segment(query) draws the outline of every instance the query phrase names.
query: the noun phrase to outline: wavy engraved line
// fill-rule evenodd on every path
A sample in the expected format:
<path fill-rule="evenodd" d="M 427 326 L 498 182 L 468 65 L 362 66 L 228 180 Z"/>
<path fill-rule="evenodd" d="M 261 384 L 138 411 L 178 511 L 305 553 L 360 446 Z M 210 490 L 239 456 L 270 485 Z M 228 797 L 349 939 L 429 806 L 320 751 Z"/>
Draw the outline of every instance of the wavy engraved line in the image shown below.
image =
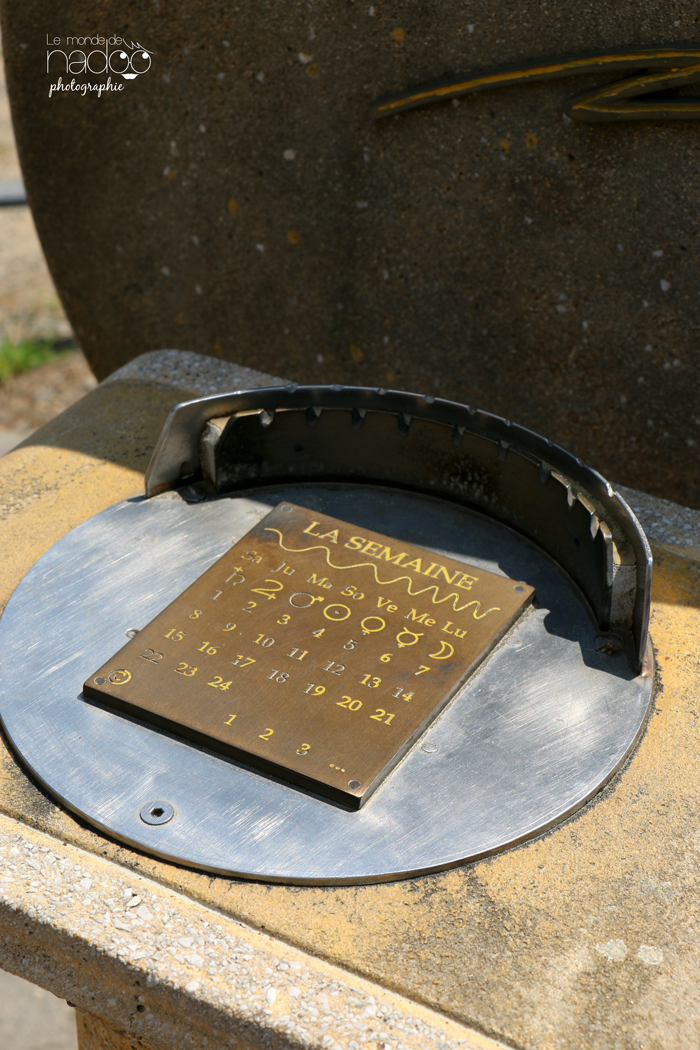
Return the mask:
<path fill-rule="evenodd" d="M 410 109 L 481 91 L 588 73 L 644 69 L 644 74 L 618 81 L 570 100 L 565 106 L 565 111 L 570 118 L 590 122 L 642 120 L 700 119 L 700 101 L 694 97 L 640 101 L 638 96 L 694 83 L 700 80 L 700 48 L 693 46 L 632 47 L 531 61 L 480 71 L 417 87 L 377 99 L 371 107 L 371 117 L 378 119 Z"/>
<path fill-rule="evenodd" d="M 330 558 L 330 548 L 325 545 L 314 545 L 306 548 L 296 549 L 287 547 L 283 541 L 283 535 L 281 531 L 272 527 L 265 527 L 263 531 L 271 531 L 277 533 L 279 537 L 278 544 L 284 551 L 291 553 L 303 553 L 315 550 L 324 550 L 326 554 L 326 561 L 329 567 L 337 570 L 352 569 L 362 567 L 368 567 L 372 569 L 376 582 L 381 586 L 387 586 L 405 580 L 407 585 L 408 594 L 413 597 L 422 595 L 430 591 L 434 592 L 431 600 L 433 604 L 441 604 L 453 598 L 452 608 L 454 612 L 459 612 L 476 605 L 477 607 L 472 614 L 475 619 L 480 620 L 493 611 L 500 611 L 500 607 L 491 607 L 482 614 L 478 615 L 482 603 L 475 599 L 459 607 L 455 604 L 460 596 L 454 592 L 441 599 L 436 599 L 440 589 L 435 585 L 416 591 L 411 590 L 412 579 L 407 576 L 401 576 L 391 580 L 383 581 L 379 579 L 376 565 L 370 562 L 358 563 L 347 565 L 335 565 Z"/>

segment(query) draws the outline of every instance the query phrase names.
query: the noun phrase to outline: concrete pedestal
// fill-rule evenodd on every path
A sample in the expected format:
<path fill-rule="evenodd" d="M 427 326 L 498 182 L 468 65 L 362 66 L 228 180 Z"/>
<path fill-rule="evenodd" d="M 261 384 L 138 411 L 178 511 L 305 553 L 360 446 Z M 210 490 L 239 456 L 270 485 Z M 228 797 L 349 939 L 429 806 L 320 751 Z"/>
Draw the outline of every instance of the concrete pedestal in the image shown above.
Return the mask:
<path fill-rule="evenodd" d="M 292 887 L 213 877 L 147 857 L 104 838 L 63 810 L 26 775 L 4 743 L 0 748 L 0 965 L 70 1000 L 78 1009 L 81 1048 L 168 1050 L 278 1047 L 341 1050 L 428 1050 L 450 1047 L 483 1050 L 501 1045 L 542 1050 L 640 1049 L 696 1050 L 700 1033 L 699 894 L 697 816 L 700 800 L 695 758 L 700 746 L 698 656 L 700 637 L 700 514 L 631 493 L 631 499 L 649 530 L 656 560 L 652 630 L 658 664 L 658 693 L 646 732 L 626 766 L 586 809 L 539 839 L 490 859 L 432 876 L 383 885 L 355 887 Z M 270 381 L 216 361 L 173 352 L 147 355 L 117 374 L 0 461 L 1 606 L 36 559 L 73 526 L 124 497 L 142 491 L 145 467 L 168 408 L 184 397 Z"/>

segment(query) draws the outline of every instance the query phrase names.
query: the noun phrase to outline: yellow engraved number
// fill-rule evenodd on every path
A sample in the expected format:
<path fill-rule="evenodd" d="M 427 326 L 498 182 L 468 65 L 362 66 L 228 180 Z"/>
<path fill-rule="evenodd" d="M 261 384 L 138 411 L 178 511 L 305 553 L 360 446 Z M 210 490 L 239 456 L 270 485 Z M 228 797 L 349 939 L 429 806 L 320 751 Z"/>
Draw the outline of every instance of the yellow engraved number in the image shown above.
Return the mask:
<path fill-rule="evenodd" d="M 231 622 L 226 624 L 226 625 L 222 630 L 225 632 L 229 632 L 235 630 L 236 626 L 236 624 Z"/>
<path fill-rule="evenodd" d="M 369 717 L 373 720 L 389 725 L 395 716 L 393 713 L 388 713 L 383 709 L 375 709 L 376 713 Z"/>
<path fill-rule="evenodd" d="M 419 671 L 415 672 L 415 676 L 425 673 L 430 670 L 430 667 L 425 665 L 420 665 L 420 667 Z"/>
<path fill-rule="evenodd" d="M 393 698 L 398 698 L 402 697 L 406 702 L 410 702 L 414 694 L 414 692 L 402 693 L 402 687 L 398 687 L 392 694 Z"/>
<path fill-rule="evenodd" d="M 197 667 L 193 667 L 182 661 L 175 670 L 176 673 L 179 673 L 187 677 L 191 677 L 195 675 L 197 671 Z"/>
<path fill-rule="evenodd" d="M 219 648 L 215 646 L 210 646 L 210 643 L 206 640 L 201 647 L 199 647 L 197 651 L 202 652 L 206 654 L 211 656 L 216 654 Z"/>
<path fill-rule="evenodd" d="M 264 588 L 252 588 L 252 593 L 257 593 L 262 595 L 269 600 L 273 600 L 277 598 L 277 593 L 283 589 L 284 584 L 280 581 L 276 580 L 267 579 L 263 582 L 272 586 Z"/>
<path fill-rule="evenodd" d="M 225 682 L 221 676 L 215 676 L 213 681 L 207 683 L 209 686 L 220 689 L 222 691 L 227 691 L 230 687 L 232 683 L 231 681 Z"/>
<path fill-rule="evenodd" d="M 202 610 L 196 609 L 195 609 L 189 618 L 194 619 L 195 619 L 199 618 L 202 614 Z"/>
<path fill-rule="evenodd" d="M 230 726 L 237 716 L 238 715 L 234 714 L 230 716 L 228 720 L 223 723 L 224 724 Z"/>
<path fill-rule="evenodd" d="M 140 656 L 140 658 L 154 663 L 159 663 L 163 658 L 163 654 L 155 651 L 151 649 L 146 649 Z"/>
<path fill-rule="evenodd" d="M 281 618 L 277 622 L 278 624 L 285 625 L 289 622 L 291 618 L 289 614 L 283 614 Z"/>
<path fill-rule="evenodd" d="M 296 754 L 301 756 L 306 755 L 310 751 L 311 745 L 307 744 L 308 743 L 303 743 L 300 748 L 296 750 Z"/>
<path fill-rule="evenodd" d="M 345 696 L 343 696 L 342 700 L 335 705 L 340 706 L 348 709 L 351 711 L 355 711 L 359 710 L 362 706 L 362 701 L 356 700 L 352 700 L 352 698 Z"/>
<path fill-rule="evenodd" d="M 271 728 L 266 728 L 263 734 L 259 734 L 259 738 L 265 740 L 269 740 L 275 731 Z"/>
<path fill-rule="evenodd" d="M 186 634 L 180 630 L 173 628 L 163 637 L 174 640 L 183 640 Z"/>
<path fill-rule="evenodd" d="M 253 601 L 249 601 L 247 605 L 241 609 L 246 612 L 251 613 L 255 607 L 256 607 L 257 603 Z"/>
<path fill-rule="evenodd" d="M 254 658 L 251 658 L 247 656 L 238 655 L 236 659 L 232 661 L 232 665 L 237 666 L 244 668 L 251 665 L 256 662 Z"/>
<path fill-rule="evenodd" d="M 325 687 L 321 685 L 315 685 L 314 683 L 310 683 L 304 691 L 304 693 L 318 696 L 325 693 Z"/>
<path fill-rule="evenodd" d="M 389 653 L 385 653 L 380 657 L 380 661 L 384 663 L 387 663 L 391 661 L 393 654 Z"/>
<path fill-rule="evenodd" d="M 377 688 L 381 683 L 382 679 L 377 677 L 373 677 L 369 674 L 365 674 L 363 678 L 360 683 L 370 688 Z"/>

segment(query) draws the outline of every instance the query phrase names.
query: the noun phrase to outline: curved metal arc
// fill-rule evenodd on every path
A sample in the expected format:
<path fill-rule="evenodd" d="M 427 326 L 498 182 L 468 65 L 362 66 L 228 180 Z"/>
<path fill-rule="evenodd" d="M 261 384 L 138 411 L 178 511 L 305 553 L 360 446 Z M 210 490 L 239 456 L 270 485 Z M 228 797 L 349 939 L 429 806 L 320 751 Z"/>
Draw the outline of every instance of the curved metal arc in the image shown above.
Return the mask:
<path fill-rule="evenodd" d="M 619 89 L 616 98 L 628 97 L 634 83 L 639 80 L 644 85 L 631 93 L 639 94 L 700 80 L 700 48 L 681 46 L 627 48 L 562 56 L 544 60 L 534 60 L 480 71 L 424 85 L 377 99 L 370 108 L 370 116 L 376 120 L 411 109 L 481 91 L 570 76 L 644 68 L 648 69 L 671 70 L 669 74 L 652 74 L 606 86 L 603 91 Z M 700 115 L 700 107 L 682 100 L 659 103 L 639 103 L 632 111 L 636 116 L 629 117 L 630 107 L 615 107 L 614 115 L 593 117 L 586 115 L 594 110 L 582 104 L 590 97 L 586 95 L 574 101 L 579 104 L 574 110 L 568 109 L 569 115 L 578 120 L 667 119 L 697 119 Z M 695 67 L 692 72 L 687 70 L 688 66 Z"/>
<path fill-rule="evenodd" d="M 190 473 L 196 469 L 199 456 L 199 442 L 205 423 L 216 416 L 252 411 L 295 409 L 341 410 L 350 411 L 354 409 L 414 417 L 459 429 L 462 434 L 468 433 L 526 450 L 555 470 L 560 471 L 596 499 L 617 521 L 635 551 L 637 584 L 633 620 L 640 665 L 644 655 L 649 621 L 652 567 L 651 551 L 639 523 L 625 501 L 599 473 L 564 449 L 533 431 L 490 413 L 453 402 L 412 393 L 359 387 L 300 387 L 289 385 L 215 395 L 179 404 L 171 410 L 157 444 L 146 474 L 146 495 L 151 496 L 173 487 L 182 476 L 181 464 L 188 464 Z"/>
<path fill-rule="evenodd" d="M 633 510 L 619 492 L 614 491 L 612 496 L 622 515 L 633 525 L 635 538 L 632 543 L 637 563 L 637 586 L 633 616 L 634 629 L 639 639 L 638 661 L 640 669 L 653 658 L 648 652 L 650 646 L 649 635 L 653 571 L 653 557 L 647 537 Z"/>

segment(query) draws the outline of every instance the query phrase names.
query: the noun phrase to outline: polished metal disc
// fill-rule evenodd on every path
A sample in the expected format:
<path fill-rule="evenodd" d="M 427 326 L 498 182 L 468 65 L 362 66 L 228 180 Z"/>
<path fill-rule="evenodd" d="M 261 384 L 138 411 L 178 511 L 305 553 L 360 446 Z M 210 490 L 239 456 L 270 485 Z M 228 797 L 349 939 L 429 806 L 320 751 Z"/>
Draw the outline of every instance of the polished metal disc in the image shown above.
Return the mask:
<path fill-rule="evenodd" d="M 651 698 L 651 677 L 636 676 L 622 650 L 600 643 L 596 626 L 580 593 L 551 559 L 509 529 L 455 504 L 378 486 L 299 484 L 264 488 L 200 503 L 188 503 L 175 493 L 123 501 L 70 532 L 39 560 L 15 591 L 0 621 L 0 648 L 3 654 L 0 712 L 5 730 L 21 758 L 52 794 L 93 825 L 125 843 L 179 863 L 216 872 L 272 881 L 327 884 L 381 881 L 437 870 L 492 853 L 539 833 L 582 806 L 618 769 L 642 731 Z M 84 699 L 80 689 L 87 676 L 126 642 L 127 633 L 144 626 L 282 499 L 534 585 L 537 601 L 434 722 L 360 811 L 349 811 Z"/>

